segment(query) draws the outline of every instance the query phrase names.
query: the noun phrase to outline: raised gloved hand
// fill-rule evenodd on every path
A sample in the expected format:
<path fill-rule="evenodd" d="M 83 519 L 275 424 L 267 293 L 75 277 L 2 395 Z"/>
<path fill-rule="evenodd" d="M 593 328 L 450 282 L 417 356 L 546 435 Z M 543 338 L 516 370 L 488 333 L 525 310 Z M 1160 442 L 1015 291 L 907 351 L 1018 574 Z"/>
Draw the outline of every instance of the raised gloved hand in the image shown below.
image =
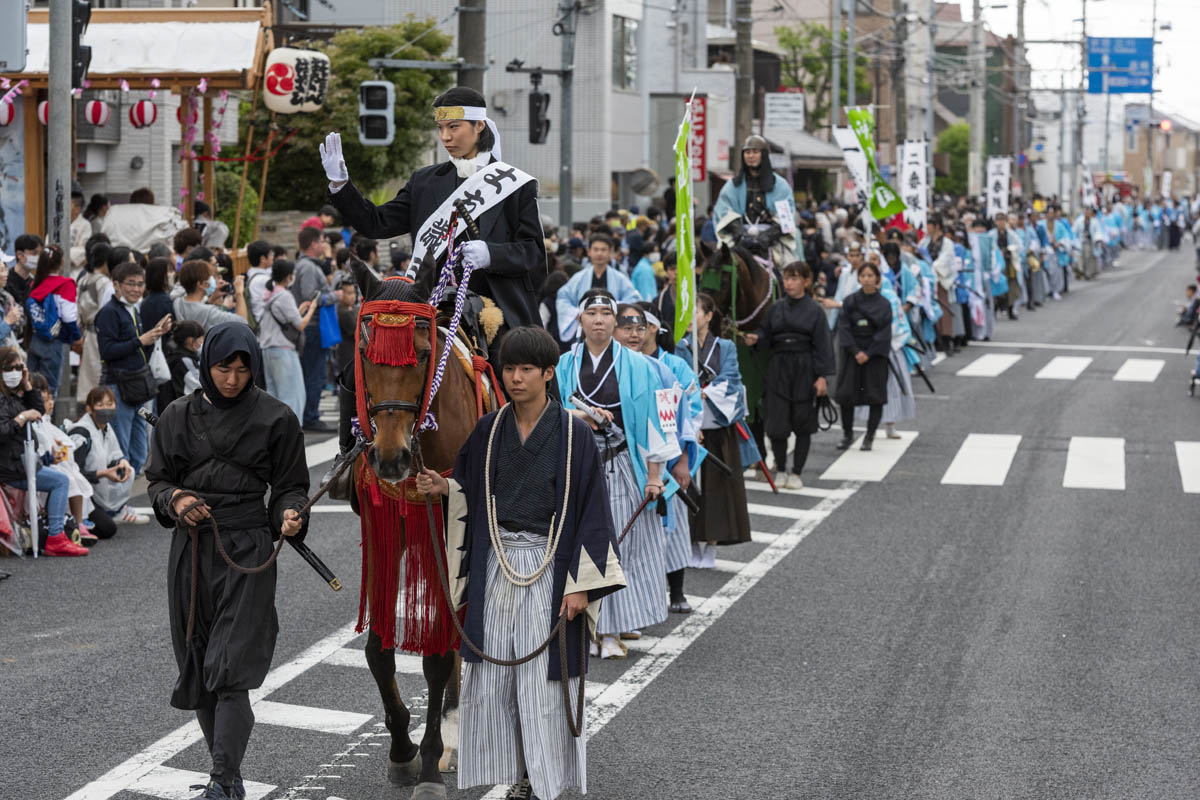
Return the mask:
<path fill-rule="evenodd" d="M 320 157 L 326 174 L 331 183 L 343 184 L 349 181 L 348 171 L 342 153 L 340 133 L 332 132 L 327 135 L 325 142 L 319 146 Z"/>
<path fill-rule="evenodd" d="M 490 265 L 491 261 L 489 248 L 485 242 L 476 240 L 466 242 L 461 245 L 461 254 L 465 263 L 469 263 L 474 269 L 485 269 Z"/>

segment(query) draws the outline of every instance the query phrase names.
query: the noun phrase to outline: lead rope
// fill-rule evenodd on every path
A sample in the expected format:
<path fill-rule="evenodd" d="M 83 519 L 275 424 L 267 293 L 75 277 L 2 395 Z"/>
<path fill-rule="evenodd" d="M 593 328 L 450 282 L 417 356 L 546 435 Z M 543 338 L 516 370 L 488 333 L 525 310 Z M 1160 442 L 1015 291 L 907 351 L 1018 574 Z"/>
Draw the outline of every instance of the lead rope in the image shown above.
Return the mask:
<path fill-rule="evenodd" d="M 584 703 L 586 674 L 583 668 L 587 657 L 588 637 L 588 620 L 585 611 L 580 639 L 579 680 L 579 690 L 574 715 L 572 715 L 567 657 L 566 616 L 565 610 L 561 615 L 545 641 L 529 654 L 518 659 L 498 659 L 487 654 L 469 638 L 454 607 L 442 548 L 445 544 L 439 541 L 431 498 L 426 494 L 425 503 L 435 560 L 444 597 L 453 623 L 462 641 L 473 654 L 485 661 L 499 666 L 513 667 L 530 662 L 548 648 L 557 636 L 559 644 L 562 694 L 569 729 L 573 737 L 578 738 L 583 734 Z M 425 470 L 418 437 L 414 435 L 412 439 L 413 468 L 417 474 Z"/>

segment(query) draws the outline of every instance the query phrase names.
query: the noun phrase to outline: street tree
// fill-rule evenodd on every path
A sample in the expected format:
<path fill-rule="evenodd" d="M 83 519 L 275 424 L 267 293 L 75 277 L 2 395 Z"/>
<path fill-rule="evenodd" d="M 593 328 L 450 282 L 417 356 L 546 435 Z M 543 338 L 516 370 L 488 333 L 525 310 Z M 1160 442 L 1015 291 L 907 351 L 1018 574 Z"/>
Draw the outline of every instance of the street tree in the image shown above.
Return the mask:
<path fill-rule="evenodd" d="M 968 123 L 962 122 L 947 127 L 937 138 L 935 153 L 945 153 L 949 155 L 950 166 L 948 175 L 938 175 L 935 179 L 935 192 L 957 195 L 966 194 L 968 186 L 968 164 L 970 131 Z"/>
<path fill-rule="evenodd" d="M 794 27 L 780 26 L 775 28 L 777 43 L 784 52 L 781 61 L 783 86 L 803 89 L 810 103 L 806 119 L 806 130 L 813 132 L 829 125 L 832 72 L 832 35 L 829 28 L 818 23 L 802 23 Z M 855 59 L 855 84 L 857 97 L 870 97 L 871 88 L 867 71 L 869 59 L 860 52 Z M 844 105 L 848 98 L 844 82 L 838 89 L 838 106 Z M 841 31 L 841 56 L 843 60 L 848 42 L 847 31 Z"/>

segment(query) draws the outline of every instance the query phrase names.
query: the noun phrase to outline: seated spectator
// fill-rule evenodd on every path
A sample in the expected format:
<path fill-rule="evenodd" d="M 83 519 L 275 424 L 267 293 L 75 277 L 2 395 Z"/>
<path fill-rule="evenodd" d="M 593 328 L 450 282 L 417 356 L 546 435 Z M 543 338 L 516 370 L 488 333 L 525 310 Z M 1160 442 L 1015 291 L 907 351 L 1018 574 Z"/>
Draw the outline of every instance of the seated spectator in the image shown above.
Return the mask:
<path fill-rule="evenodd" d="M 1200 310 L 1200 297 L 1197 296 L 1197 286 L 1194 284 L 1190 284 L 1185 287 L 1185 301 L 1176 326 L 1190 326 L 1194 325 L 1197 319 L 1197 315 Z"/>
<path fill-rule="evenodd" d="M 267 285 L 259 338 L 263 353 L 263 364 L 268 393 L 285 404 L 301 419 L 305 410 L 306 396 L 304 377 L 298 351 L 305 337 L 304 332 L 319 306 L 316 302 L 306 300 L 298 306 L 289 288 L 295 279 L 295 264 L 281 258 L 272 266 L 272 279 Z M 308 336 L 319 337 L 319 331 L 315 326 Z"/>
<path fill-rule="evenodd" d="M 23 338 L 24 332 L 24 314 L 21 306 L 6 289 L 0 288 L 0 347 L 13 347 L 20 349 L 20 342 Z M 10 265 L 16 260 L 0 250 L 0 287 L 6 286 Z"/>
<path fill-rule="evenodd" d="M 56 244 L 44 248 L 38 259 L 38 266 L 25 308 L 33 328 L 29 343 L 28 361 L 31 372 L 40 372 L 46 376 L 52 391 L 56 395 L 61 376 L 63 362 L 68 346 L 83 337 L 78 326 L 76 282 L 62 273 L 65 267 L 63 251 Z"/>
<path fill-rule="evenodd" d="M 42 465 L 66 475 L 69 479 L 68 502 L 70 517 L 66 520 L 65 531 L 75 543 L 90 546 L 100 538 L 110 538 L 116 531 L 110 520 L 106 524 L 98 525 L 89 519 L 93 506 L 93 489 L 74 457 L 76 446 L 71 437 L 52 423 L 55 400 L 49 389 L 45 376 L 36 373 L 31 376 L 31 386 L 42 394 L 44 416 L 32 424 L 38 453 Z"/>
<path fill-rule="evenodd" d="M 149 517 L 133 511 L 127 503 L 132 495 L 134 471 L 122 451 L 114 429 L 117 404 L 113 392 L 106 386 L 99 386 L 88 395 L 84 412 L 75 423 L 63 423 L 76 445 L 75 458 L 84 475 L 93 485 L 93 507 L 90 517 L 96 526 L 93 530 L 100 536 L 102 530 L 115 530 L 114 523 L 145 524 Z"/>
<path fill-rule="evenodd" d="M 176 399 L 189 395 L 200 387 L 198 364 L 205 333 L 204 327 L 197 322 L 188 320 L 175 325 L 170 336 L 169 345 L 166 349 L 166 359 L 171 372 L 171 381 L 160 390 L 159 413 L 163 412 L 168 405 Z"/>
<path fill-rule="evenodd" d="M 26 424 L 40 420 L 43 414 L 42 396 L 32 385 L 30 373 L 19 352 L 12 348 L 0 348 L 0 481 L 14 488 L 47 493 L 46 507 L 47 535 L 44 553 L 50 556 L 86 556 L 88 552 L 86 548 L 73 543 L 64 531 L 69 487 L 69 479 L 65 474 L 40 466 L 35 473 L 36 487 L 30 487 L 26 479 L 23 455 Z M 38 523 L 35 519 L 32 524 L 35 529 Z"/>
<path fill-rule="evenodd" d="M 236 306 L 245 309 L 245 298 L 231 291 L 228 284 L 219 283 L 215 274 L 215 267 L 205 260 L 188 259 L 178 273 L 178 281 L 185 293 L 173 301 L 174 321 L 195 320 L 207 330 L 222 322 L 238 319 L 245 323 L 245 317 L 239 314 L 231 313 Z"/>
<path fill-rule="evenodd" d="M 140 472 L 149 452 L 146 424 L 136 413 L 139 408 L 147 407 L 157 394 L 157 386 L 149 367 L 149 359 L 155 342 L 170 329 L 171 317 L 165 317 L 154 327 L 144 326 L 138 305 L 145 288 L 144 270 L 136 264 L 131 262 L 118 265 L 112 276 L 116 294 L 97 314 L 96 325 L 102 369 L 102 383 L 110 387 L 116 400 L 116 415 L 113 421 L 117 438 L 135 473 Z"/>
<path fill-rule="evenodd" d="M 229 235 L 228 226 L 223 222 L 213 218 L 210 206 L 205 201 L 195 201 L 194 206 L 195 219 L 192 225 L 201 232 L 202 238 L 200 244 L 211 249 L 224 248 Z"/>

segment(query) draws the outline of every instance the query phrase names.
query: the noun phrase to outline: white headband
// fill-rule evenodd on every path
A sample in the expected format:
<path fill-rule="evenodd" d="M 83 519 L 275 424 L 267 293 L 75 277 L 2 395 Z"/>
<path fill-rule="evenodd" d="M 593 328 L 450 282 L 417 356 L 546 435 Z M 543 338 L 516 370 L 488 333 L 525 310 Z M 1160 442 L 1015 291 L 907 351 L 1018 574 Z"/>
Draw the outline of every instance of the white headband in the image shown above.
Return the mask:
<path fill-rule="evenodd" d="M 581 313 L 591 307 L 598 306 L 603 306 L 611 310 L 614 316 L 617 314 L 618 307 L 616 301 L 612 298 L 601 295 L 594 295 L 583 299 L 580 303 L 579 308 Z"/>
<path fill-rule="evenodd" d="M 662 327 L 660 320 L 650 311 L 642 311 L 648 325 L 658 328 Z"/>
<path fill-rule="evenodd" d="M 491 154 L 498 162 L 502 160 L 501 153 L 500 136 L 496 125 L 487 115 L 487 109 L 479 106 L 442 106 L 434 108 L 435 121 L 450 121 L 455 120 L 484 121 L 493 135 L 494 143 Z"/>

